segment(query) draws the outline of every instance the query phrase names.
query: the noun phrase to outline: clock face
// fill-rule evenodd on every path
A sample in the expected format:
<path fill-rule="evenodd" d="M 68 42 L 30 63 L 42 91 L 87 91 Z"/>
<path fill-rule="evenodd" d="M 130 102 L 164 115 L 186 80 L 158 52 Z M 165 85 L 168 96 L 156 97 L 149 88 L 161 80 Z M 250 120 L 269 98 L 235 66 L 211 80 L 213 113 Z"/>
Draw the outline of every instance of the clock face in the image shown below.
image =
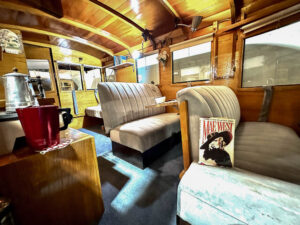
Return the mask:
<path fill-rule="evenodd" d="M 5 51 L 9 53 L 13 53 L 18 54 L 22 52 L 22 43 L 21 39 L 18 35 L 11 31 L 7 29 L 1 29 L 0 32 L 0 45 L 3 47 Z"/>

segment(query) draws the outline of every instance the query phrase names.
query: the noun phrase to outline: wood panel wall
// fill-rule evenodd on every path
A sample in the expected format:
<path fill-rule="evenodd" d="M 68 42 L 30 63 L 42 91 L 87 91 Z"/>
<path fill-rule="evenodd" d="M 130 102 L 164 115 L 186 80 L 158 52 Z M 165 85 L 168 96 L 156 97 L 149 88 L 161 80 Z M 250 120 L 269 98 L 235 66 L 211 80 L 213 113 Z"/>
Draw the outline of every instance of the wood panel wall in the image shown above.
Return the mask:
<path fill-rule="evenodd" d="M 213 47 L 211 57 L 213 68 L 212 80 L 208 82 L 191 82 L 191 86 L 202 85 L 224 85 L 230 87 L 236 93 L 240 103 L 241 111 L 241 121 L 257 121 L 260 111 L 263 99 L 264 93 L 262 88 L 241 88 L 243 44 L 243 37 L 242 32 L 239 30 L 235 31 L 227 32 L 220 36 L 214 37 L 213 44 L 217 47 Z M 291 127 L 300 135 L 300 103 L 299 99 L 300 93 L 300 85 L 291 85 L 289 86 L 280 86 L 274 87 L 273 99 L 270 107 L 269 122 L 277 123 Z M 160 63 L 160 83 L 159 87 L 163 94 L 168 100 L 176 98 L 176 93 L 183 88 L 187 87 L 187 83 L 177 84 L 172 84 L 172 55 L 168 46 L 159 50 L 162 51 L 166 50 L 170 57 L 164 69 Z M 212 31 L 208 29 L 201 32 L 201 30 L 197 32 L 200 36 Z M 132 72 L 127 74 L 128 78 L 127 82 L 136 74 Z M 168 107 L 168 112 L 175 112 L 176 110 L 172 107 Z M 173 40 L 173 44 L 181 40 L 178 38 Z"/>
<path fill-rule="evenodd" d="M 28 72 L 28 70 L 26 62 L 26 56 L 24 51 L 22 54 L 13 54 L 3 53 L 2 61 L 1 59 L 0 62 L 0 76 L 2 76 L 8 73 L 12 72 L 12 69 L 15 67 L 19 69 L 17 70 L 21 73 L 27 74 Z M 0 82 L 0 108 L 4 108 L 5 106 L 5 93 L 3 85 L 1 81 Z M 10 30 L 19 35 L 22 33 L 20 31 L 16 30 Z"/>
<path fill-rule="evenodd" d="M 135 69 L 133 72 L 133 67 L 127 67 L 119 70 L 117 70 L 116 75 L 116 81 L 119 82 L 129 82 L 136 83 L 137 81 L 136 77 L 136 73 Z"/>
<path fill-rule="evenodd" d="M 230 87 L 234 90 L 237 90 L 238 76 L 229 77 L 225 79 L 214 79 L 226 76 L 233 75 L 236 73 L 232 71 L 232 58 L 239 59 L 240 51 L 238 48 L 234 53 L 232 52 L 233 38 L 233 33 L 229 33 L 214 39 L 213 47 L 215 43 L 217 44 L 216 48 L 212 47 L 211 59 L 212 69 L 212 76 L 210 81 L 195 82 L 191 82 L 191 86 L 202 85 L 225 85 Z M 187 83 L 182 83 L 172 84 L 172 54 L 170 51 L 169 47 L 165 47 L 160 51 L 166 50 L 170 57 L 164 69 L 161 63 L 160 66 L 160 89 L 163 95 L 165 95 L 168 100 L 176 98 L 176 93 L 180 90 L 187 87 Z M 168 110 L 174 112 L 174 108 L 169 107 Z M 238 66 L 235 60 L 234 64 L 238 69 Z M 215 52 L 214 49 L 219 49 L 219 51 Z M 235 56 L 233 57 L 233 53 Z"/>
<path fill-rule="evenodd" d="M 131 66 L 124 68 L 116 70 L 116 81 L 119 82 L 127 82 L 136 83 L 137 81 L 136 73 L 136 69 L 135 65 L 133 66 Z M 131 59 L 127 61 L 134 63 L 134 60 Z"/>
<path fill-rule="evenodd" d="M 70 62 L 73 63 L 83 64 L 101 67 L 102 63 L 100 59 L 82 52 L 81 52 L 74 50 L 69 51 L 64 48 L 61 48 L 56 46 L 52 46 L 53 60 L 56 61 Z"/>

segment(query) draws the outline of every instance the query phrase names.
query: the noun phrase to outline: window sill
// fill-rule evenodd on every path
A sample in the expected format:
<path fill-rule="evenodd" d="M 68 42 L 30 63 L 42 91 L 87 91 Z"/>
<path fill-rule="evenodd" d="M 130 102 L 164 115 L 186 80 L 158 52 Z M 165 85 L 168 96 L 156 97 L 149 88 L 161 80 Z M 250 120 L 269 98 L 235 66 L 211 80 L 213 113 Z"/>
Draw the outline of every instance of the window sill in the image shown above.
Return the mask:
<path fill-rule="evenodd" d="M 66 93 L 70 93 L 74 90 L 60 90 L 60 92 Z M 75 90 L 75 92 L 85 92 L 85 90 Z"/>
<path fill-rule="evenodd" d="M 282 91 L 283 90 L 299 90 L 300 85 L 275 85 L 273 86 L 274 90 Z M 264 91 L 263 86 L 261 87 L 252 87 L 238 88 L 237 91 L 242 92 L 251 92 Z"/>
<path fill-rule="evenodd" d="M 206 85 L 212 83 L 212 80 L 207 80 L 209 81 L 197 81 L 191 82 L 187 83 L 189 82 L 176 83 L 172 83 L 170 86 L 179 87 L 183 86 L 184 87 L 188 87 L 188 84 L 191 86 Z"/>

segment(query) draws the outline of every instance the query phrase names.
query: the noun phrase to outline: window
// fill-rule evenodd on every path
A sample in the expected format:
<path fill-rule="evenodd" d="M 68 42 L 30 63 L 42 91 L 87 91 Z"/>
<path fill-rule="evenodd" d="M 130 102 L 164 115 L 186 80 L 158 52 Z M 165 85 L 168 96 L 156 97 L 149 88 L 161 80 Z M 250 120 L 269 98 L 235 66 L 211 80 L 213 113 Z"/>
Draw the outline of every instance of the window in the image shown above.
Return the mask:
<path fill-rule="evenodd" d="M 137 77 L 138 83 L 146 83 L 159 84 L 159 68 L 158 59 L 157 61 L 158 53 L 147 56 L 143 57 L 144 58 L 137 59 L 136 63 L 137 71 Z"/>
<path fill-rule="evenodd" d="M 62 92 L 63 91 L 82 90 L 83 90 L 83 88 L 81 76 L 81 67 L 80 65 L 72 64 L 58 63 L 58 71 L 60 82 Z"/>
<path fill-rule="evenodd" d="M 246 38 L 245 40 L 244 51 L 243 72 L 242 87 L 252 87 L 268 85 L 283 85 L 300 84 L 300 78 L 299 74 L 300 68 L 300 44 L 299 40 L 300 34 L 300 22 L 299 22 L 252 37 Z"/>
<path fill-rule="evenodd" d="M 85 66 L 84 67 L 84 76 L 86 85 L 86 89 L 97 89 L 97 84 L 102 81 L 101 76 L 101 69 L 99 67 Z"/>
<path fill-rule="evenodd" d="M 196 81 L 210 80 L 211 74 L 211 42 L 207 42 L 202 44 L 178 50 L 172 52 L 173 68 L 173 83 Z"/>
<path fill-rule="evenodd" d="M 108 68 L 106 68 L 105 71 L 106 81 L 109 82 L 114 82 L 116 81 L 116 77 L 115 70 Z"/>
<path fill-rule="evenodd" d="M 51 91 L 52 89 L 52 83 L 51 83 L 49 61 L 47 60 L 43 60 L 29 59 L 27 60 L 26 60 L 29 73 L 30 77 L 35 78 L 39 76 L 40 78 L 41 76 L 42 85 L 45 91 Z M 33 86 L 34 90 L 37 91 L 38 91 L 37 83 L 35 82 L 34 81 Z"/>

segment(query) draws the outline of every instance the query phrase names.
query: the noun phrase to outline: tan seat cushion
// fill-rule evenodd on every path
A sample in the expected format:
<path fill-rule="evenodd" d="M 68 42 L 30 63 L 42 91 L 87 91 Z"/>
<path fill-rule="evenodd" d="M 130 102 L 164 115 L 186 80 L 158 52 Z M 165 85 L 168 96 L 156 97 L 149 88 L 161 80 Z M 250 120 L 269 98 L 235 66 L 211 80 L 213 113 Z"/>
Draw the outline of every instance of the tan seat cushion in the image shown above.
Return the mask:
<path fill-rule="evenodd" d="M 85 110 L 87 116 L 99 118 L 102 118 L 102 113 L 101 106 L 99 105 L 97 106 L 87 107 Z"/>
<path fill-rule="evenodd" d="M 299 184 L 300 184 L 300 139 L 292 129 L 281 125 L 268 122 L 243 122 L 245 123 L 240 123 L 236 131 L 235 142 L 235 167 L 241 168 L 250 171 L 260 174 Z"/>
<path fill-rule="evenodd" d="M 180 132 L 180 123 L 179 116 L 175 113 L 164 113 L 162 114 L 156 115 L 141 119 L 126 123 L 115 128 L 111 130 L 110 135 L 111 140 L 126 146 L 137 150 L 143 152 L 149 149 L 164 140 L 172 136 L 172 134 Z"/>

